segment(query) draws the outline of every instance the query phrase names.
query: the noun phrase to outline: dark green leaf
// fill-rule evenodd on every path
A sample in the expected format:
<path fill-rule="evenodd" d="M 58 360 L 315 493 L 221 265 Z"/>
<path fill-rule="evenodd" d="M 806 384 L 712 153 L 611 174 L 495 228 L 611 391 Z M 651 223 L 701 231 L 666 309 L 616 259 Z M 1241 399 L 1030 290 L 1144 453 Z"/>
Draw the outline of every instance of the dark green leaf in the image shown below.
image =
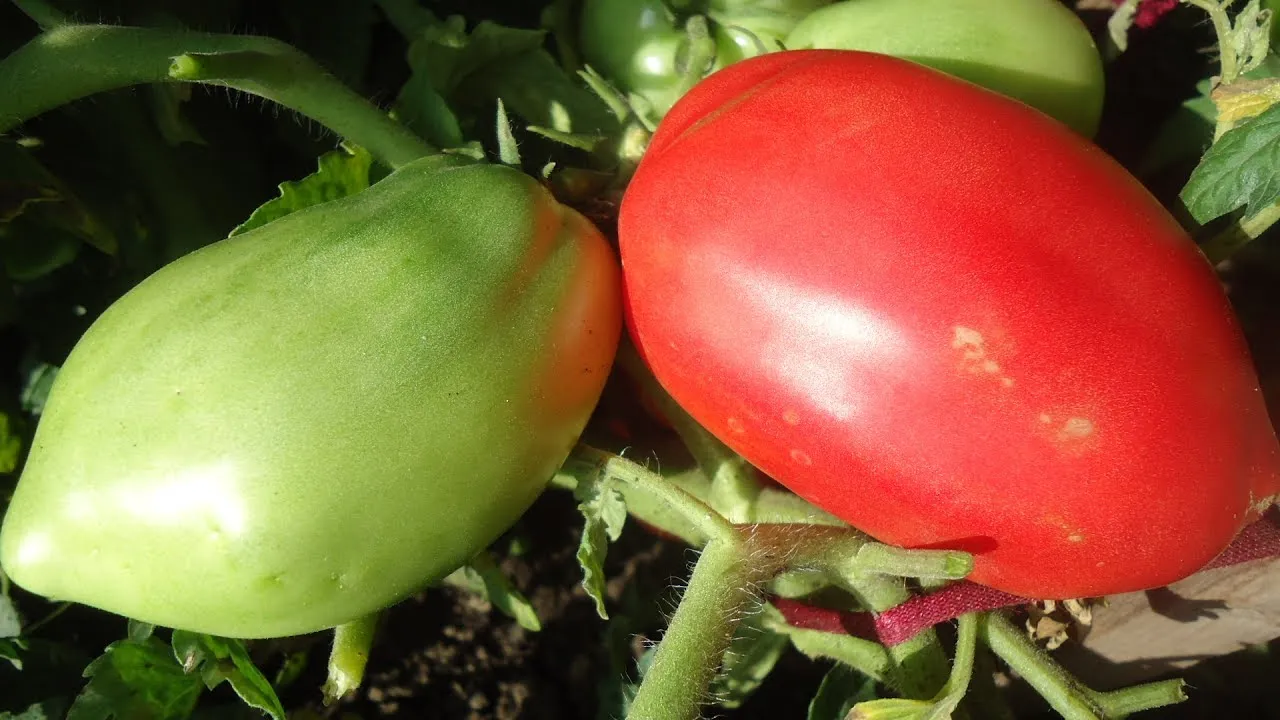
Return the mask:
<path fill-rule="evenodd" d="M 465 140 L 458 120 L 446 101 L 435 88 L 430 77 L 424 73 L 414 73 L 402 87 L 395 103 L 394 116 L 428 142 L 440 148 L 454 148 L 463 145 Z"/>
<path fill-rule="evenodd" d="M 718 704 L 726 708 L 737 708 L 758 688 L 773 669 L 776 663 L 791 644 L 786 636 L 766 630 L 760 623 L 760 616 L 758 612 L 740 624 L 736 631 L 719 673 L 710 685 L 711 696 L 716 698 Z"/>
<path fill-rule="evenodd" d="M 207 688 L 212 689 L 227 681 L 243 702 L 266 713 L 276 720 L 285 720 L 285 713 L 279 699 L 270 683 L 252 661 L 242 641 L 176 630 L 173 633 L 173 655 L 177 663 L 194 677 L 200 677 Z"/>
<path fill-rule="evenodd" d="M 184 674 L 167 645 L 154 637 L 145 641 L 121 640 L 109 646 L 105 654 L 90 664 L 84 674 L 91 679 L 69 709 L 67 720 L 93 720 L 145 718 L 149 720 L 184 720 L 194 709 L 203 689 L 198 677 Z"/>
<path fill-rule="evenodd" d="M 842 664 L 835 664 L 824 677 L 817 692 L 809 705 L 807 720 L 844 720 L 856 704 L 877 698 L 875 681 Z"/>
<path fill-rule="evenodd" d="M 6 265 L 40 265 L 32 258 L 61 257 L 69 252 L 73 256 L 81 241 L 109 254 L 117 253 L 119 243 L 111 229 L 80 200 L 71 189 L 43 165 L 28 148 L 8 140 L 0 142 L 0 237 L 7 238 L 9 247 L 4 252 Z M 50 234 L 70 245 L 72 250 L 49 250 L 42 247 L 51 243 Z M 46 261 L 44 265 L 58 266 Z"/>
<path fill-rule="evenodd" d="M 231 231 L 230 236 L 241 234 L 301 209 L 353 195 L 369 187 L 372 155 L 361 147 L 351 147 L 327 153 L 318 159 L 318 170 L 298 181 L 286 182 L 279 185 L 280 196 L 259 207 L 245 222 Z"/>
<path fill-rule="evenodd" d="M 1200 223 L 1205 223 L 1243 207 L 1247 218 L 1280 199 L 1280 103 L 1224 134 L 1207 152 L 1182 192 L 1181 197 L 1192 216 Z"/>

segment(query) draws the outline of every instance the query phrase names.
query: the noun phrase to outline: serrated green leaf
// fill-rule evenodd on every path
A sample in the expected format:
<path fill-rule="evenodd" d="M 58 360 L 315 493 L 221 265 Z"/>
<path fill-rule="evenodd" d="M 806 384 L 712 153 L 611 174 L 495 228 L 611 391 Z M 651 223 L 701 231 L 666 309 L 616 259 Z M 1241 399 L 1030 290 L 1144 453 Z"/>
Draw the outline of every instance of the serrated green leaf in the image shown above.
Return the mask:
<path fill-rule="evenodd" d="M 1262 14 L 1259 0 L 1250 0 L 1242 10 L 1237 14 L 1227 40 L 1232 46 L 1240 64 L 1239 71 L 1246 72 L 1259 66 L 1268 54 L 1272 19 L 1270 13 Z"/>
<path fill-rule="evenodd" d="M 834 664 L 824 677 L 808 708 L 807 720 L 846 720 L 854 705 L 876 699 L 876 681 L 861 674 L 845 665 Z"/>
<path fill-rule="evenodd" d="M 227 681 L 244 703 L 269 715 L 276 720 L 285 720 L 285 713 L 279 699 L 270 683 L 252 661 L 242 641 L 176 630 L 172 639 L 172 657 L 187 674 L 201 679 L 205 687 L 212 689 Z"/>
<path fill-rule="evenodd" d="M 1244 207 L 1247 218 L 1280 199 L 1280 105 L 1275 105 L 1254 118 L 1227 132 L 1205 154 L 1181 193 L 1181 198 L 1192 216 L 1202 224 Z"/>
<path fill-rule="evenodd" d="M 766 629 L 760 622 L 760 614 L 756 613 L 739 625 L 725 655 L 721 669 L 710 685 L 710 692 L 720 706 L 731 709 L 739 707 L 764 681 L 791 643 L 788 637 Z"/>
<path fill-rule="evenodd" d="M 171 649 L 158 639 L 150 638 L 146 641 L 122 640 L 109 646 L 103 656 L 93 661 L 84 672 L 90 680 L 68 711 L 67 720 L 93 720 L 147 718 L 151 720 L 184 720 L 195 708 L 203 689 L 197 677 L 186 675 L 173 657 Z"/>
<path fill-rule="evenodd" d="M 246 221 L 232 230 L 230 236 L 241 234 L 301 209 L 353 195 L 369 187 L 372 156 L 367 150 L 357 146 L 351 146 L 322 155 L 317 162 L 318 170 L 300 180 L 279 184 L 280 196 L 266 203 L 254 211 Z"/>
<path fill-rule="evenodd" d="M 0 474 L 12 473 L 17 469 L 23 445 L 20 426 L 13 418 L 2 410 L 0 410 Z"/>
<path fill-rule="evenodd" d="M 622 495 L 611 483 L 596 481 L 580 482 L 574 492 L 579 502 L 578 508 L 585 519 L 584 528 L 576 556 L 583 573 L 582 587 L 595 603 L 598 615 L 603 619 L 609 619 L 605 605 L 606 581 L 603 566 L 609 541 L 619 538 L 626 518 L 626 506 Z"/>

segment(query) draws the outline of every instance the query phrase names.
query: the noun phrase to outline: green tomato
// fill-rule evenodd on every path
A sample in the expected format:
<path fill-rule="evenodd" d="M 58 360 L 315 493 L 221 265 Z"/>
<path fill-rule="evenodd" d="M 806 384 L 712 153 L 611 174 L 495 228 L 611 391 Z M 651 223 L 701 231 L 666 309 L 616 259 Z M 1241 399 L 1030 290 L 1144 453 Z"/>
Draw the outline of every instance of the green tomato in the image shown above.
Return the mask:
<path fill-rule="evenodd" d="M 535 180 L 511 168 L 436 156 L 409 164 L 360 194 L 313 207 L 187 255 L 158 271 L 110 307 L 80 340 L 58 375 L 0 534 L 0 563 L 14 582 L 34 593 L 93 606 L 155 624 L 239 638 L 280 637 L 337 626 L 390 605 L 454 570 L 510 527 L 538 496 L 576 441 L 599 397 L 621 333 L 620 268 L 606 240 L 586 219 L 561 205 Z"/>
<path fill-rule="evenodd" d="M 620 89 L 644 97 L 659 118 L 694 84 L 705 75 L 746 58 L 783 49 L 782 40 L 803 17 L 831 0 L 703 0 L 692 2 L 653 0 L 584 0 L 580 18 L 580 47 L 586 61 Z M 707 20 L 709 34 L 714 43 L 713 57 L 705 68 L 688 68 L 691 61 L 691 41 L 685 25 L 688 19 L 699 14 Z"/>
<path fill-rule="evenodd" d="M 1103 64 L 1095 44 L 1082 20 L 1056 0 L 846 0 L 811 13 L 795 27 L 784 43 L 791 50 L 816 48 L 858 50 L 896 56 L 926 65 L 1014 98 L 1032 106 L 1090 137 L 1096 133 L 1103 105 L 1104 85 Z"/>
<path fill-rule="evenodd" d="M 621 90 L 639 95 L 652 104 L 658 113 L 664 113 L 681 94 L 679 58 L 688 41 L 674 14 L 662 0 L 584 0 L 580 22 L 580 47 L 585 60 Z"/>

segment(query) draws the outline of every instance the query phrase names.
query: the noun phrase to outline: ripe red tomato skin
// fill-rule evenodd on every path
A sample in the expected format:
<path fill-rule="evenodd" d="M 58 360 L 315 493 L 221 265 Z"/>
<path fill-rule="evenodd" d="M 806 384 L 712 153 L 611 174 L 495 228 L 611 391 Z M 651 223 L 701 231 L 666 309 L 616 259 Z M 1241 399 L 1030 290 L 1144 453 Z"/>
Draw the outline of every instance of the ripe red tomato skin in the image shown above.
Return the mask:
<path fill-rule="evenodd" d="M 1166 585 L 1209 562 L 1280 488 L 1277 445 L 1244 341 L 1214 272 L 1166 210 L 1103 151 L 1017 103 L 902 60 L 847 51 L 793 51 L 761 56 L 715 73 L 682 99 L 663 120 L 622 201 L 619 228 L 629 332 L 660 382 L 701 423 L 760 468 L 807 499 L 886 542 L 904 546 L 961 548 L 977 553 L 974 581 L 1038 599 L 1093 596 Z"/>

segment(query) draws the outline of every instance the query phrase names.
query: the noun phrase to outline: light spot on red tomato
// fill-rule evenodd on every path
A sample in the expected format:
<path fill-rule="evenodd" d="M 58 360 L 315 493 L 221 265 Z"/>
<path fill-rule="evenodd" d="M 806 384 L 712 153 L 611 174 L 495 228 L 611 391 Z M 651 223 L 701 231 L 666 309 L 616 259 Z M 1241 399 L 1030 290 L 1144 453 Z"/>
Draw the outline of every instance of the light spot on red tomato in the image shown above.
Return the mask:
<path fill-rule="evenodd" d="M 804 452 L 798 449 L 794 449 L 790 451 L 790 458 L 796 463 L 807 467 L 812 465 L 812 459 Z"/>

